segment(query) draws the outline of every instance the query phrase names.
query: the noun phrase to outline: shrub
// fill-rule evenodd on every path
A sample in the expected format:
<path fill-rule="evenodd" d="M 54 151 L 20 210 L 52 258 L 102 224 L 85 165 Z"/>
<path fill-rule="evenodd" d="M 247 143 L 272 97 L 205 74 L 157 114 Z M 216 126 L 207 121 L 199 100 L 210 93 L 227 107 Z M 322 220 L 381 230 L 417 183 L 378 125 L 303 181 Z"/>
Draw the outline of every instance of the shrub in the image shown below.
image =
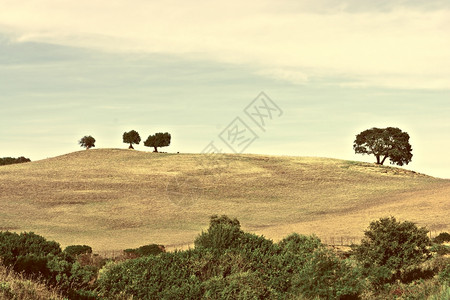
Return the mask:
<path fill-rule="evenodd" d="M 27 275 L 41 275 L 45 277 L 49 276 L 50 272 L 47 266 L 47 262 L 50 256 L 60 255 L 62 252 L 59 244 L 53 241 L 47 241 L 44 237 L 37 235 L 32 232 L 27 233 L 25 232 L 20 234 L 8 232 L 0 232 L 0 256 L 3 262 L 7 266 L 12 266 L 16 272 L 23 272 Z"/>
<path fill-rule="evenodd" d="M 14 264 L 17 258 L 17 257 L 25 255 L 32 254 L 39 256 L 45 256 L 49 254 L 58 255 L 62 252 L 59 244 L 53 241 L 47 241 L 44 237 L 37 235 L 32 232 L 25 232 L 20 234 L 9 232 L 0 232 L 0 255 L 3 259 L 3 263 L 7 265 Z"/>
<path fill-rule="evenodd" d="M 139 257 L 147 256 L 152 255 L 157 255 L 161 253 L 165 252 L 165 247 L 162 245 L 152 244 L 148 244 L 150 245 L 145 245 L 135 249 L 125 249 L 124 252 L 130 256 Z"/>
<path fill-rule="evenodd" d="M 252 272 L 242 272 L 240 273 L 233 274 L 227 277 L 214 277 L 203 283 L 202 286 L 205 291 L 203 298 L 210 299 L 267 299 L 274 298 L 271 290 L 261 279 L 258 273 Z"/>
<path fill-rule="evenodd" d="M 176 291 L 177 298 L 184 299 L 198 299 L 200 291 L 198 287 L 200 284 L 200 279 L 195 275 L 193 265 L 195 261 L 199 260 L 204 253 L 193 250 L 170 253 L 163 253 L 157 256 L 149 256 L 126 261 L 114 264 L 110 264 L 100 273 L 101 275 L 98 280 L 99 292 L 100 296 L 108 298 L 115 297 L 118 295 L 127 296 L 132 296 L 138 299 L 161 299 L 163 295 L 170 293 L 169 290 Z"/>
<path fill-rule="evenodd" d="M 300 269 L 298 274 L 294 276 L 293 283 L 294 288 L 301 292 L 305 297 L 312 298 L 317 297 L 329 299 L 358 299 L 360 293 L 362 292 L 363 286 L 358 270 L 353 268 L 351 265 L 338 258 L 334 252 L 325 248 L 320 248 L 313 252 L 302 268 Z"/>
<path fill-rule="evenodd" d="M 378 295 L 377 299 L 406 299 L 410 300 L 417 299 L 430 299 L 430 297 L 439 293 L 439 286 L 435 280 L 417 280 L 407 284 L 399 282 L 397 282 L 389 286 L 382 294 Z"/>
<path fill-rule="evenodd" d="M 450 234 L 447 232 L 443 232 L 436 236 L 437 237 L 433 238 L 433 242 L 439 244 L 441 244 L 445 242 L 450 242 Z"/>
<path fill-rule="evenodd" d="M 208 232 L 203 232 L 196 238 L 194 243 L 196 248 L 206 248 L 211 250 L 215 252 L 221 253 L 227 249 L 236 248 L 240 245 L 239 240 L 243 233 L 240 228 L 240 222 L 236 219 L 231 219 L 224 215 L 220 217 L 213 215 L 210 219 L 210 226 L 207 231 Z"/>
<path fill-rule="evenodd" d="M 449 254 L 450 254 L 450 246 L 448 246 L 440 244 L 433 244 L 430 248 L 430 252 L 434 252 L 439 255 L 443 256 Z"/>
<path fill-rule="evenodd" d="M 439 276 L 439 281 L 444 284 L 445 282 L 448 285 L 450 285 L 450 264 L 447 260 L 447 264 L 445 268 L 440 272 L 438 278 Z"/>
<path fill-rule="evenodd" d="M 265 281 L 261 272 L 265 272 L 265 269 L 253 270 L 251 264 L 244 256 L 233 249 L 225 251 L 222 255 L 218 256 L 206 249 L 202 248 L 172 253 L 163 253 L 157 256 L 150 256 L 108 265 L 100 271 L 99 283 L 99 297 L 112 298 L 119 296 L 125 297 L 134 297 L 138 299 L 258 299 L 263 299 L 275 292 Z"/>
<path fill-rule="evenodd" d="M 92 249 L 90 246 L 84 245 L 69 245 L 71 246 L 67 246 L 64 250 L 64 254 L 65 253 L 70 256 L 75 258 L 76 257 L 79 255 L 92 253 Z"/>
<path fill-rule="evenodd" d="M 13 268 L 17 272 L 22 272 L 26 275 L 30 275 L 41 276 L 45 278 L 49 278 L 51 273 L 47 265 L 49 258 L 48 256 L 44 256 L 33 254 L 28 254 L 26 255 L 22 255 L 18 256 Z"/>
<path fill-rule="evenodd" d="M 88 288 L 91 280 L 96 276 L 97 268 L 90 266 L 82 266 L 71 258 L 66 252 L 63 253 L 58 243 L 52 241 L 48 241 L 43 237 L 32 233 L 23 233 L 19 234 L 7 232 L 0 232 L 0 255 L 5 265 L 12 267 L 14 271 L 19 272 L 28 277 L 38 277 L 53 285 L 57 285 L 60 290 L 67 295 L 77 294 L 78 289 Z M 73 248 L 69 247 L 69 253 Z M 83 299 L 77 296 L 76 299 Z"/>
<path fill-rule="evenodd" d="M 450 288 L 449 284 L 443 284 L 440 289 L 437 293 L 428 298 L 428 300 L 446 300 L 450 299 Z"/>
<path fill-rule="evenodd" d="M 48 260 L 47 266 L 52 276 L 50 277 L 51 283 L 58 284 L 56 285 L 66 292 L 71 292 L 88 287 L 91 280 L 97 273 L 97 269 L 95 267 L 87 266 L 82 266 L 77 262 L 72 263 L 67 261 L 60 257 L 54 256 Z"/>
<path fill-rule="evenodd" d="M 418 228 L 413 222 L 397 222 L 393 216 L 389 218 L 383 218 L 370 224 L 369 229 L 365 231 L 365 236 L 361 241 L 361 245 L 352 245 L 353 252 L 357 260 L 361 263 L 367 274 L 377 286 L 390 282 L 401 277 L 401 273 L 426 260 L 430 256 L 427 247 L 430 243 L 426 228 Z"/>
<path fill-rule="evenodd" d="M 319 238 L 315 236 L 309 236 L 301 235 L 297 233 L 293 233 L 280 241 L 278 244 L 286 251 L 288 251 L 296 255 L 305 255 L 313 253 L 316 249 L 323 248 L 324 246 Z"/>

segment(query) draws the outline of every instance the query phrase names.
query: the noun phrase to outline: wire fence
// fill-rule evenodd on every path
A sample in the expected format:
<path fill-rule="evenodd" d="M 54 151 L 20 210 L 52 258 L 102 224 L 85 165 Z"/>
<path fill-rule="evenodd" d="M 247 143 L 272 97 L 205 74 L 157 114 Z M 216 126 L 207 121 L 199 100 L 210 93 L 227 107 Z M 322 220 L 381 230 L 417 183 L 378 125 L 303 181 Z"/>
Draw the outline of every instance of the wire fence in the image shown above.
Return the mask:
<path fill-rule="evenodd" d="M 360 244 L 361 240 L 365 236 L 343 236 L 338 235 L 334 236 L 319 236 L 320 240 L 321 239 L 322 243 L 331 246 L 349 246 L 353 244 Z M 436 230 L 430 230 L 428 234 L 429 238 L 432 239 L 434 238 L 444 231 Z"/>
<path fill-rule="evenodd" d="M 349 246 L 353 244 L 359 244 L 362 238 L 363 237 L 351 236 L 333 236 L 329 237 L 326 237 L 320 238 L 323 244 L 325 244 L 331 246 Z"/>
<path fill-rule="evenodd" d="M 334 236 L 319 236 L 322 243 L 329 246 L 350 246 L 353 244 L 360 244 L 361 240 L 364 236 L 349 236 L 338 235 Z M 98 251 L 95 253 L 104 258 L 113 259 L 120 259 L 127 255 L 125 255 L 123 250 L 105 250 L 101 251 Z M 173 244 L 165 246 L 165 250 L 168 252 L 180 251 L 194 248 L 194 243 L 181 243 L 179 244 Z M 430 230 L 428 234 L 431 239 L 437 236 L 444 231 Z"/>

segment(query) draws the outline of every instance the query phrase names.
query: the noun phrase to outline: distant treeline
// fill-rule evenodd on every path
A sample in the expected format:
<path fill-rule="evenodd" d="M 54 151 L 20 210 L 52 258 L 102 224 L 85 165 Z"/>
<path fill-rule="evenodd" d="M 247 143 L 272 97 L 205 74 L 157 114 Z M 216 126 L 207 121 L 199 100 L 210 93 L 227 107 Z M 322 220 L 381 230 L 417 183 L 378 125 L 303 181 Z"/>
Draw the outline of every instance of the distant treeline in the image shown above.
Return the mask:
<path fill-rule="evenodd" d="M 17 164 L 20 163 L 30 162 L 32 161 L 28 158 L 26 158 L 22 156 L 17 158 L 9 157 L 0 158 L 0 166 L 3 165 Z"/>

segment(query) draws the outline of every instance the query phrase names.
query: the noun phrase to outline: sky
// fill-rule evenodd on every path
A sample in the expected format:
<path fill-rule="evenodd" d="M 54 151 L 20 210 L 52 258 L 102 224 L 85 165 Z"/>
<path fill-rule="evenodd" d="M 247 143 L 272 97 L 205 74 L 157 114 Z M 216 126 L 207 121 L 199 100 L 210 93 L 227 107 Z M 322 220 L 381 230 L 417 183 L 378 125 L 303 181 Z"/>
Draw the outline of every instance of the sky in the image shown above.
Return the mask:
<path fill-rule="evenodd" d="M 350 0 L 346 1 L 323 0 L 309 1 L 283 0 L 216 1 L 81 0 L 0 0 L 0 157 L 23 156 L 37 160 L 81 150 L 78 142 L 81 137 L 91 134 L 96 140 L 96 148 L 128 148 L 122 141 L 122 133 L 134 129 L 140 133 L 142 140 L 157 132 L 171 132 L 172 144 L 162 151 L 200 154 L 211 143 L 222 152 L 324 157 L 375 162 L 374 157 L 355 154 L 352 146 L 357 133 L 373 127 L 397 127 L 409 133 L 413 152 L 412 162 L 406 168 L 437 177 L 450 178 L 450 67 L 450 1 L 418 1 L 397 0 L 387 1 Z M 230 146 L 231 132 L 243 132 L 252 136 L 239 138 Z M 141 143 L 136 150 L 152 151 Z"/>

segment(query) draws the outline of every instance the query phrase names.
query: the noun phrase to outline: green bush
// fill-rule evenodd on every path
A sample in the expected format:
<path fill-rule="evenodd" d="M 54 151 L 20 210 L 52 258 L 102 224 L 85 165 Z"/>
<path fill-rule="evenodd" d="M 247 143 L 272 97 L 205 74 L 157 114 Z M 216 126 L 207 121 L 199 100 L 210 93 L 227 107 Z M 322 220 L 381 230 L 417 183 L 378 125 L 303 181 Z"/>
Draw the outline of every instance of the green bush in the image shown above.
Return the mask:
<path fill-rule="evenodd" d="M 25 275 L 39 275 L 47 277 L 51 274 L 47 267 L 47 263 L 50 256 L 60 255 L 62 252 L 59 244 L 53 241 L 48 241 L 44 238 L 31 232 L 27 233 L 25 232 L 20 234 L 8 232 L 0 232 L 0 257 L 4 265 L 12 267 L 15 272 L 24 272 Z"/>
<path fill-rule="evenodd" d="M 202 286 L 204 288 L 205 292 L 203 296 L 204 299 L 269 299 L 274 298 L 273 292 L 266 285 L 261 279 L 261 276 L 255 272 L 242 272 L 233 274 L 227 277 L 214 277 L 203 283 Z"/>
<path fill-rule="evenodd" d="M 437 237 L 433 238 L 433 242 L 439 244 L 441 244 L 445 242 L 450 242 L 450 234 L 447 232 L 443 232 L 436 236 Z"/>
<path fill-rule="evenodd" d="M 441 283 L 447 283 L 445 284 L 450 285 L 450 264 L 447 260 L 447 264 L 445 268 L 440 272 L 438 276 Z"/>
<path fill-rule="evenodd" d="M 302 293 L 306 297 L 311 298 L 318 297 L 328 299 L 357 299 L 364 288 L 358 270 L 354 268 L 349 264 L 337 257 L 335 253 L 325 248 L 321 248 L 314 251 L 307 260 L 304 265 L 294 277 L 293 282 L 294 288 Z"/>
<path fill-rule="evenodd" d="M 88 287 L 89 283 L 92 279 L 97 274 L 97 270 L 95 267 L 87 266 L 82 266 L 77 262 L 72 263 L 62 258 L 63 257 L 54 256 L 49 259 L 47 263 L 47 267 L 51 273 L 52 277 L 49 277 L 50 282 L 57 285 L 61 290 L 68 292 L 71 290 L 75 291 L 79 289 L 83 289 Z"/>
<path fill-rule="evenodd" d="M 161 253 L 165 252 L 164 247 L 163 245 L 151 244 L 149 245 L 145 245 L 135 249 L 125 249 L 124 252 L 125 253 L 132 256 L 136 257 L 140 257 L 152 255 L 157 255 Z"/>
<path fill-rule="evenodd" d="M 48 241 L 43 237 L 35 234 L 31 232 L 18 234 L 7 232 L 0 232 L 0 257 L 6 266 L 11 266 L 15 272 L 20 272 L 27 277 L 38 277 L 51 285 L 57 286 L 61 291 L 67 295 L 72 295 L 77 294 L 78 289 L 88 288 L 92 279 L 97 275 L 97 268 L 89 266 L 82 267 L 78 262 L 75 262 L 67 252 L 62 252 L 58 243 L 52 241 Z M 74 299 L 81 299 L 77 295 Z M 69 247 L 69 252 L 74 249 Z"/>
<path fill-rule="evenodd" d="M 313 235 L 309 236 L 301 235 L 297 233 L 293 233 L 280 241 L 278 245 L 286 251 L 288 251 L 296 255 L 308 255 L 312 253 L 316 250 L 324 247 L 319 238 Z"/>
<path fill-rule="evenodd" d="M 119 295 L 128 296 L 132 296 L 138 299 L 162 299 L 162 296 L 171 292 L 168 290 L 178 290 L 177 294 L 180 298 L 189 299 L 198 299 L 200 291 L 199 289 L 200 281 L 199 277 L 195 275 L 194 266 L 196 261 L 201 260 L 201 256 L 206 253 L 189 249 L 189 251 L 170 253 L 163 253 L 157 256 L 149 256 L 125 261 L 120 263 L 107 265 L 106 270 L 102 271 L 98 281 L 99 293 L 101 297 L 111 298 Z"/>
<path fill-rule="evenodd" d="M 75 258 L 76 257 L 79 255 L 92 253 L 92 249 L 90 246 L 84 245 L 70 245 L 65 248 L 63 252 L 70 256 Z"/>
<path fill-rule="evenodd" d="M 210 226 L 207 231 L 208 232 L 203 232 L 196 238 L 194 243 L 196 248 L 206 248 L 216 252 L 221 253 L 227 249 L 233 248 L 237 248 L 239 245 L 239 239 L 243 233 L 240 228 L 240 222 L 236 219 L 231 219 L 224 215 L 220 217 L 213 215 L 210 220 Z"/>
<path fill-rule="evenodd" d="M 18 234 L 6 231 L 8 232 L 0 232 L 0 255 L 5 265 L 9 265 L 14 264 L 18 257 L 33 254 L 37 256 L 45 256 L 50 254 L 54 255 L 58 255 L 62 252 L 59 244 L 53 241 L 47 241 L 44 237 L 37 235 L 32 232 L 26 232 Z"/>
<path fill-rule="evenodd" d="M 255 298 L 249 295 L 265 294 L 275 283 L 270 279 L 279 278 L 280 270 L 276 268 L 277 256 L 280 252 L 278 246 L 263 237 L 241 231 L 239 222 L 224 216 L 220 217 L 213 216 L 208 231 L 201 234 L 196 240 L 196 248 L 191 250 L 172 253 L 163 253 L 157 256 L 150 256 L 127 261 L 114 265 L 110 265 L 100 272 L 99 285 L 100 295 L 106 297 L 112 297 L 116 295 L 129 296 L 140 298 L 179 299 L 198 299 L 206 296 L 219 298 L 226 295 L 232 299 L 236 297 L 240 299 Z M 254 290 L 254 286 L 258 286 L 259 291 Z"/>
<path fill-rule="evenodd" d="M 203 248 L 172 253 L 162 253 L 161 255 L 144 257 L 109 265 L 102 270 L 98 282 L 100 297 L 113 298 L 119 295 L 123 297 L 134 297 L 138 299 L 243 299 L 263 299 L 272 292 L 261 275 L 262 270 L 254 271 L 248 270 L 252 267 L 247 263 L 243 255 L 237 253 L 233 250 L 226 251 L 218 257 Z"/>
<path fill-rule="evenodd" d="M 396 279 L 401 279 L 402 273 L 424 261 L 430 256 L 427 247 L 430 243 L 426 228 L 418 228 L 413 222 L 397 222 L 394 217 L 380 219 L 370 223 L 369 229 L 365 231 L 365 236 L 361 241 L 361 245 L 352 245 L 352 249 L 356 258 L 361 264 L 369 277 L 376 286 L 380 287 L 386 283 L 392 282 Z"/>

